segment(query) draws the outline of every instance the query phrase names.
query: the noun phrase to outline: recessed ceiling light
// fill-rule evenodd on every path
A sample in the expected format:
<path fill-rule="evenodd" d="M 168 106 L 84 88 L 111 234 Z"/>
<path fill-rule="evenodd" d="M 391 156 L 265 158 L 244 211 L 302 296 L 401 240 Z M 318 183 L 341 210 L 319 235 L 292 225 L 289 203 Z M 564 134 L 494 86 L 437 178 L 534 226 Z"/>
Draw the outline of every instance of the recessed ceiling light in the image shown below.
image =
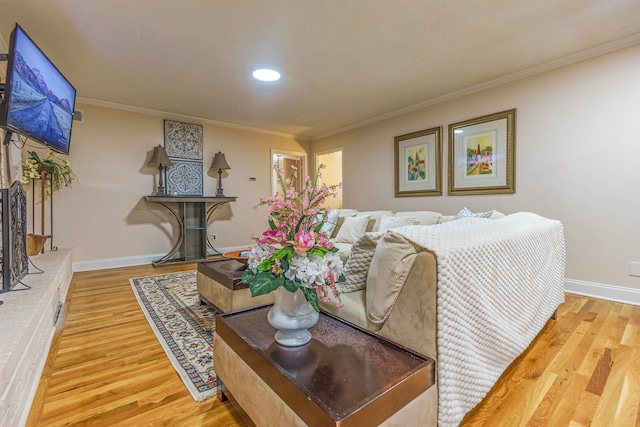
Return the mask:
<path fill-rule="evenodd" d="M 280 79 L 280 73 L 274 70 L 270 69 L 258 69 L 253 72 L 253 77 L 258 80 L 268 82 L 276 81 Z"/>

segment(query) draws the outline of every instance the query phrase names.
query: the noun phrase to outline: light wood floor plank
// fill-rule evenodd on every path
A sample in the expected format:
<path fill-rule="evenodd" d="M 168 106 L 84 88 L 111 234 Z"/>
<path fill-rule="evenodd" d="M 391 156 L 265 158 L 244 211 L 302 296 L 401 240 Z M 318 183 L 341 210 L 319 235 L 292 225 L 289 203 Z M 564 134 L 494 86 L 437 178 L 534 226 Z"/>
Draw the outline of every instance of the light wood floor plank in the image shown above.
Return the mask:
<path fill-rule="evenodd" d="M 244 427 L 245 423 L 232 404 L 212 398 L 200 403 L 194 401 L 182 383 L 158 342 L 138 304 L 128 281 L 132 278 L 193 269 L 194 264 L 156 269 L 150 265 L 89 272 L 75 273 L 66 305 L 63 326 L 56 334 L 37 392 L 27 426 L 91 425 L 96 426 L 189 426 Z M 640 426 L 640 307 L 566 294 L 566 302 L 559 307 L 557 321 L 549 321 L 531 345 L 508 369 L 485 398 L 462 422 L 461 426 L 551 426 L 555 427 L 620 426 Z"/>
<path fill-rule="evenodd" d="M 180 425 L 244 426 L 242 418 L 229 403 L 219 403 L 215 397 L 200 403 L 194 401 L 173 368 L 152 331 L 135 298 L 129 282 L 130 278 L 194 269 L 194 264 L 156 269 L 150 266 L 133 267 L 92 272 L 75 273 L 67 300 L 67 316 L 62 330 L 54 341 L 38 390 L 38 397 L 34 402 L 27 425 L 34 426 L 91 425 L 103 426 Z"/>
<path fill-rule="evenodd" d="M 527 350 L 508 369 L 481 403 L 466 417 L 461 425 L 465 427 L 478 426 L 512 425 L 574 427 L 598 425 L 607 426 L 640 426 L 640 411 L 636 403 L 640 398 L 640 391 L 636 387 L 640 370 L 635 362 L 640 354 L 640 341 L 637 336 L 625 335 L 629 324 L 640 322 L 640 307 L 574 295 L 566 293 L 566 302 L 558 308 L 558 320 L 549 322 Z M 543 399 L 536 399 L 536 395 L 544 391 L 546 383 L 553 374 L 558 375 Z M 602 393 L 601 397 L 587 390 L 589 383 L 596 384 Z M 526 374 L 529 370 L 522 367 L 534 365 L 534 372 L 543 372 L 533 379 Z M 552 354 L 552 358 L 539 356 L 547 351 Z M 561 347 L 558 351 L 554 352 L 554 345 Z M 526 420 L 528 413 L 534 414 Z M 610 354 L 610 361 L 605 355 Z"/>
<path fill-rule="evenodd" d="M 624 347 L 623 348 L 612 350 L 610 363 L 611 367 L 611 371 L 602 392 L 600 401 L 594 417 L 594 426 L 635 425 L 634 399 L 629 393 L 629 386 L 627 382 L 627 375 L 633 366 L 631 358 L 634 356 L 634 348 Z M 624 410 L 625 406 L 632 410 L 632 414 Z M 606 402 L 615 402 L 615 404 L 606 404 Z M 616 369 L 612 370 L 615 365 Z"/>
<path fill-rule="evenodd" d="M 583 377 L 575 372 L 564 370 L 558 381 L 554 386 L 555 395 L 546 397 L 551 399 L 550 406 L 550 411 L 542 415 L 537 419 L 539 422 L 535 424 L 527 424 L 530 425 L 539 425 L 562 426 L 569 425 L 575 416 L 576 402 L 576 396 L 579 396 L 582 390 L 584 390 L 588 382 L 588 378 Z"/>

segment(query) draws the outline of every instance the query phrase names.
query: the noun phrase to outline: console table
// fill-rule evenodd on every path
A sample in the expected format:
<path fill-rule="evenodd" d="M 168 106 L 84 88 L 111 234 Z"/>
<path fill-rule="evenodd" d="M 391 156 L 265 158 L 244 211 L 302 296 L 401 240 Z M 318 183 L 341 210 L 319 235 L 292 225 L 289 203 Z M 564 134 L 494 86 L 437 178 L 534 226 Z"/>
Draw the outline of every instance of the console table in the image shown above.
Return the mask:
<path fill-rule="evenodd" d="M 207 259 L 207 248 L 215 249 L 208 239 L 207 232 L 207 225 L 211 216 L 215 210 L 227 203 L 234 202 L 238 197 L 180 196 L 144 196 L 145 201 L 157 203 L 166 208 L 178 222 L 178 237 L 173 247 L 166 255 L 151 263 L 155 267 L 170 264 L 190 263 L 202 261 Z"/>

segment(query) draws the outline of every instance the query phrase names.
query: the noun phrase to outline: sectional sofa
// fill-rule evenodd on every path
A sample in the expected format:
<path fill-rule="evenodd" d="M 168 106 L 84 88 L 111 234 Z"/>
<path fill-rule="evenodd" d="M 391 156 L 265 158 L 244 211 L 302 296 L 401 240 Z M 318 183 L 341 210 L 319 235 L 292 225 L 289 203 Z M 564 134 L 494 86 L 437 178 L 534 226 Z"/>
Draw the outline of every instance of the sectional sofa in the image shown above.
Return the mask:
<path fill-rule="evenodd" d="M 475 215 L 467 210 L 447 216 L 431 211 L 409 212 L 371 211 L 362 212 L 346 209 L 333 214 L 327 230 L 345 262 L 346 283 L 341 285 L 341 309 L 333 302 L 321 304 L 322 309 L 354 324 L 432 358 L 437 361 L 437 392 L 427 410 L 437 414 L 439 426 L 457 426 L 466 413 L 478 404 L 512 361 L 524 351 L 564 300 L 564 274 L 565 252 L 562 223 L 535 214 L 523 212 L 505 216 L 495 211 Z"/>

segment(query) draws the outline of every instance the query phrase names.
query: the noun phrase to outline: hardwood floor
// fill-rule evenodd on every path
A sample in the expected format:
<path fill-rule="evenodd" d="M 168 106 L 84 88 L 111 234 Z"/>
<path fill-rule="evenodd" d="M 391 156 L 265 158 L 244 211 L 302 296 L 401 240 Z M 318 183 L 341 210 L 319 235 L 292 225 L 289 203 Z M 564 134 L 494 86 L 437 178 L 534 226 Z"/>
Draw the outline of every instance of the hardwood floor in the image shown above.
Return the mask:
<path fill-rule="evenodd" d="M 28 420 L 27 426 L 93 425 L 105 426 L 245 426 L 241 417 L 228 402 L 220 403 L 215 397 L 200 403 L 194 401 L 171 365 L 139 306 L 129 283 L 129 278 L 193 269 L 195 265 L 182 265 L 155 269 L 151 266 L 145 266 L 75 273 L 69 290 L 66 320 L 51 349 Z"/>
<path fill-rule="evenodd" d="M 193 265 L 156 268 L 145 266 L 77 273 L 73 277 L 61 328 L 56 334 L 37 392 L 27 426 L 91 425 L 109 426 L 246 426 L 240 415 L 229 402 L 220 403 L 215 397 L 200 403 L 194 402 L 165 355 L 140 309 L 129 284 L 129 278 L 192 269 Z M 463 421 L 462 426 L 640 426 L 640 307 L 567 294 L 565 303 L 558 308 L 558 321 L 550 321 L 525 353 L 509 368 L 487 396 Z"/>
<path fill-rule="evenodd" d="M 510 366 L 483 401 L 465 419 L 461 425 L 465 427 L 478 426 L 622 426 L 627 427 L 640 426 L 640 307 L 636 306 L 569 294 L 565 294 L 567 300 L 559 308 L 556 322 L 550 321 L 524 354 Z"/>

